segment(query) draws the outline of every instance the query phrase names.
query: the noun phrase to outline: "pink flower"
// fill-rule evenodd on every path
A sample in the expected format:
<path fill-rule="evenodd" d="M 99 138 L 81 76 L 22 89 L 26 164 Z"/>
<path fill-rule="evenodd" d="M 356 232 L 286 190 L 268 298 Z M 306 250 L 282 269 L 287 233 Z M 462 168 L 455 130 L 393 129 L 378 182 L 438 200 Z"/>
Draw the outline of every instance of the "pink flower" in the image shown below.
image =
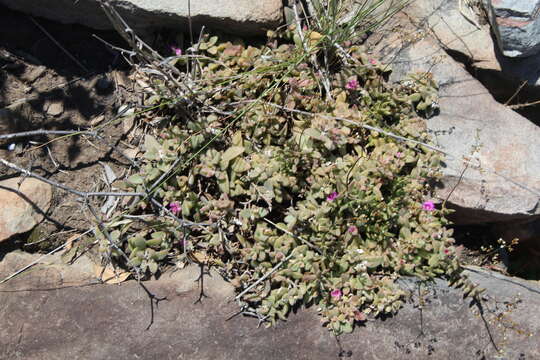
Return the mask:
<path fill-rule="evenodd" d="M 336 199 L 339 195 L 337 192 L 335 192 L 331 193 L 331 194 L 327 196 L 327 201 L 331 201 L 330 202 Z"/>
<path fill-rule="evenodd" d="M 447 255 L 451 254 L 450 253 L 450 250 L 448 249 L 444 249 L 444 253 Z"/>
<path fill-rule="evenodd" d="M 172 202 L 174 203 L 170 203 L 169 206 L 170 211 L 175 215 L 177 215 L 181 210 L 181 204 L 178 202 Z"/>
<path fill-rule="evenodd" d="M 352 225 L 353 226 L 349 226 L 348 231 L 349 233 L 353 233 L 353 234 L 358 232 L 358 228 L 356 226 Z"/>
<path fill-rule="evenodd" d="M 402 152 L 398 152 L 394 155 L 398 158 L 403 158 L 404 154 Z"/>
<path fill-rule="evenodd" d="M 359 86 L 358 81 L 353 79 L 353 80 L 348 81 L 345 87 L 350 90 L 356 90 L 358 87 Z"/>
<path fill-rule="evenodd" d="M 180 56 L 182 55 L 182 51 L 181 49 L 176 47 L 176 46 L 173 45 L 170 47 L 172 51 L 176 56 Z"/>
<path fill-rule="evenodd" d="M 340 289 L 336 289 L 330 292 L 331 295 L 334 299 L 339 300 L 341 298 L 342 294 L 341 290 Z"/>
<path fill-rule="evenodd" d="M 422 204 L 422 209 L 427 211 L 431 211 L 435 210 L 435 206 L 433 202 L 431 201 L 427 201 Z"/>
<path fill-rule="evenodd" d="M 374 59 L 369 59 L 370 64 L 375 65 L 377 64 L 377 61 Z"/>

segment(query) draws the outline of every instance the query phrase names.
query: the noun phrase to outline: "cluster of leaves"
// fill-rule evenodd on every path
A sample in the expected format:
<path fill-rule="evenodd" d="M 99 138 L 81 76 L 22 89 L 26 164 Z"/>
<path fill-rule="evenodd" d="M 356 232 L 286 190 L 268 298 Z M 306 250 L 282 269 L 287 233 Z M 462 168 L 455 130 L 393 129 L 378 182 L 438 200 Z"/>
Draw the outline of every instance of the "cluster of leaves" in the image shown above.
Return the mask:
<path fill-rule="evenodd" d="M 385 81 L 389 68 L 367 57 L 361 45 L 347 48 L 347 56 L 355 61 L 352 66 L 336 66 L 330 77 L 332 92 L 324 93 L 320 76 L 309 63 L 309 57 L 317 53 L 320 34 L 306 31 L 310 54 L 304 45 L 291 42 L 295 28 L 291 27 L 283 37 L 272 33 L 267 44 L 258 48 L 230 42 L 219 43 L 214 36 L 198 44 L 197 66 L 199 77 L 194 83 L 195 95 L 189 115 L 174 105 L 177 99 L 164 99 L 160 93 L 161 83 L 153 83 L 156 93 L 148 102 L 160 105 L 160 116 L 168 116 L 167 126 L 156 130 L 155 136 L 146 134 L 144 162 L 141 172 L 130 177 L 123 187 L 141 192 L 149 191 L 180 219 L 207 225 L 183 227 L 169 216 L 143 218 L 151 202 L 137 202 L 129 210 L 143 220 L 125 219 L 110 223 L 112 241 L 129 256 L 128 265 L 135 266 L 144 273 L 157 273 L 161 263 L 196 261 L 220 267 L 223 273 L 240 292 L 265 275 L 271 274 L 244 294 L 241 299 L 272 325 L 299 305 L 315 305 L 330 329 L 338 333 L 351 331 L 355 322 L 397 311 L 402 304 L 404 293 L 395 283 L 400 276 L 412 275 L 427 279 L 442 276 L 463 283 L 452 244 L 451 231 L 445 228 L 444 211 L 424 206 L 430 194 L 430 181 L 438 179 L 439 155 L 427 149 L 385 136 L 364 126 L 375 126 L 404 137 L 428 141 L 420 114 L 436 103 L 434 82 L 417 74 L 408 85 L 392 86 Z M 179 55 L 171 59 L 181 70 L 190 59 Z"/>

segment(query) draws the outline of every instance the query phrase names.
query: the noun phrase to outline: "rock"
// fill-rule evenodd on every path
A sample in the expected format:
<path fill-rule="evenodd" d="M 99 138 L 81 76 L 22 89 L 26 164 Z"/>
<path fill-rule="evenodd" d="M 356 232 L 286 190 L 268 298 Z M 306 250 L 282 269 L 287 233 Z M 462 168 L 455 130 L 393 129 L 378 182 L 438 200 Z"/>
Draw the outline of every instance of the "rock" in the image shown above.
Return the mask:
<path fill-rule="evenodd" d="M 505 56 L 512 57 L 525 57 L 536 54 L 540 51 L 540 21 L 538 18 L 540 7 L 540 1 L 534 0 L 527 1 L 519 0 L 483 0 L 488 11 L 490 22 L 498 41 L 499 46 Z"/>
<path fill-rule="evenodd" d="M 172 274 L 164 273 L 159 280 L 144 282 L 145 287 L 160 301 L 152 307 L 146 292 L 133 280 L 117 285 L 99 285 L 85 272 L 54 262 L 50 265 L 41 264 L 35 271 L 28 271 L 0 285 L 0 319 L 0 359 L 86 359 L 90 353 L 96 359 L 132 358 L 197 359 L 337 359 L 340 351 L 352 359 L 402 359 L 408 357 L 418 359 L 519 359 L 535 359 L 540 357 L 540 311 L 540 288 L 535 284 L 476 269 L 468 273 L 471 279 L 488 290 L 489 298 L 482 305 L 483 314 L 479 315 L 479 308 L 463 297 L 461 291 L 448 287 L 445 281 L 421 285 L 410 278 L 400 283 L 414 295 L 395 316 L 382 320 L 369 321 L 352 333 L 340 337 L 341 350 L 333 335 L 322 326 L 314 309 L 301 309 L 291 314 L 287 322 L 280 322 L 273 328 L 258 327 L 257 319 L 235 315 L 240 308 L 230 300 L 231 286 L 219 278 L 204 277 L 204 288 L 207 295 L 198 302 L 199 290 L 195 281 L 199 274 L 198 269 L 183 269 Z M 14 263 L 14 259 L 21 259 L 23 255 L 8 254 L 0 264 L 0 280 L 27 263 L 27 259 Z M 62 282 L 62 276 L 69 276 L 71 271 L 79 276 Z M 29 260 L 36 255 L 27 255 Z"/>
<path fill-rule="evenodd" d="M 490 34 L 490 29 L 489 24 L 485 24 L 481 18 L 472 18 L 477 23 L 482 24 L 480 30 L 472 23 L 466 19 L 460 11 L 458 1 L 432 0 L 416 0 L 403 10 L 411 19 L 417 27 L 427 31 L 431 31 L 434 37 L 440 44 L 444 48 L 458 53 L 469 58 L 475 67 L 495 69 L 501 70 L 495 55 L 495 46 Z"/>
<path fill-rule="evenodd" d="M 115 4 L 129 26 L 138 29 L 157 27 L 162 28 L 172 28 L 187 31 L 189 26 L 189 13 L 195 30 L 203 26 L 219 29 L 229 33 L 240 34 L 251 36 L 264 34 L 267 28 L 276 28 L 282 22 L 282 0 L 191 0 L 188 7 L 188 1 L 168 0 L 132 0 L 118 1 L 110 1 Z M 75 2 L 71 0 L 56 0 L 44 1 L 37 3 L 33 0 L 0 0 L 0 3 L 12 9 L 64 23 L 77 23 L 97 29 L 113 29 L 112 25 L 100 7 L 98 0 L 87 0 Z"/>
<path fill-rule="evenodd" d="M 37 66 L 31 66 L 29 70 L 24 73 L 21 77 L 21 79 L 30 83 L 34 83 L 33 82 L 44 74 L 46 70 L 45 66 L 41 65 Z"/>
<path fill-rule="evenodd" d="M 76 286 L 85 285 L 92 282 L 98 282 L 94 270 L 95 263 L 88 257 L 84 254 L 74 259 L 73 263 L 68 266 L 62 259 L 62 253 L 60 252 L 44 257 L 40 253 L 32 254 L 18 250 L 7 253 L 0 261 L 0 281 L 32 263 L 37 261 L 30 272 L 35 271 L 40 273 L 40 277 L 28 276 L 29 272 L 24 272 L 8 280 L 10 282 L 18 282 L 28 288 L 43 286 L 51 287 L 68 286 Z M 0 283 L 0 289 L 3 287 Z"/>
<path fill-rule="evenodd" d="M 486 71 L 486 74 L 477 72 L 478 78 L 491 89 L 497 91 L 497 87 L 503 87 L 502 92 L 514 92 L 522 81 L 527 81 L 529 85 L 540 86 L 540 54 L 533 55 L 528 57 L 509 58 L 504 55 L 496 44 L 497 40 L 492 37 L 491 29 L 488 23 L 483 22 L 483 18 L 476 19 L 481 25 L 481 29 L 477 28 L 463 17 L 459 10 L 458 1 L 430 0 L 416 0 L 407 7 L 406 12 L 419 28 L 430 31 L 438 41 L 442 47 L 451 52 L 454 57 L 459 57 L 474 69 Z M 506 99 L 511 95 L 505 95 Z"/>
<path fill-rule="evenodd" d="M 451 155 L 446 157 L 443 172 L 442 186 L 436 192 L 441 201 L 447 199 L 458 210 L 454 219 L 457 223 L 468 224 L 523 219 L 540 215 L 540 129 L 523 117 L 495 101 L 488 91 L 459 64 L 450 57 L 435 39 L 411 24 L 406 15 L 398 14 L 372 36 L 368 43 L 372 44 L 372 51 L 392 66 L 393 72 L 390 79 L 396 82 L 404 79 L 411 72 L 431 72 L 439 85 L 440 113 L 427 121 L 428 131 L 433 135 L 435 143 Z M 480 165 L 480 170 L 472 166 L 465 166 L 462 160 L 466 156 L 475 164 Z"/>
<path fill-rule="evenodd" d="M 41 221 L 49 209 L 52 199 L 52 190 L 50 185 L 33 178 L 13 178 L 0 181 L 0 242 L 5 240 L 14 235 L 29 231 Z M 22 182 L 20 187 L 18 189 L 18 182 Z"/>
<path fill-rule="evenodd" d="M 62 101 L 54 101 L 56 102 L 46 103 L 45 105 L 46 111 L 48 115 L 54 116 L 58 116 L 62 114 L 64 110 L 64 107 Z"/>

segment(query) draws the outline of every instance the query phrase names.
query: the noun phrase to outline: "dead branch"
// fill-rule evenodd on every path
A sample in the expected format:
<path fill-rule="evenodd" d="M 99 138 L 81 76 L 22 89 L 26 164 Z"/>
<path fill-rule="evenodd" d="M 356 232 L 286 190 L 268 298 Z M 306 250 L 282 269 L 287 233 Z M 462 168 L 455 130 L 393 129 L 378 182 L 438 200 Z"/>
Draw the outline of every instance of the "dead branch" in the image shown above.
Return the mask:
<path fill-rule="evenodd" d="M 41 176 L 20 167 L 1 158 L 0 159 L 0 163 L 7 167 L 17 171 L 25 176 L 35 178 L 48 184 L 79 196 L 85 198 L 99 196 L 137 196 L 142 197 L 147 195 L 145 193 L 127 192 L 86 192 L 73 189 L 67 186 Z"/>
<path fill-rule="evenodd" d="M 40 135 L 87 135 L 96 137 L 98 133 L 93 131 L 69 130 L 64 131 L 62 130 L 50 130 L 41 129 L 37 130 L 23 132 L 0 135 L 0 140 L 4 140 L 24 137 L 28 137 Z"/>

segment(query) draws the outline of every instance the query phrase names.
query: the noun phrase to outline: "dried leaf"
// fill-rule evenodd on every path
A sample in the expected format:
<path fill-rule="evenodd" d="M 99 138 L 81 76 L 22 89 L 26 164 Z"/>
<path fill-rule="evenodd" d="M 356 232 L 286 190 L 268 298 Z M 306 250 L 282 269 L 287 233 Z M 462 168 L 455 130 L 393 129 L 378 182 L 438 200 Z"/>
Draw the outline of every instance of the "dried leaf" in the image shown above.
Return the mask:
<path fill-rule="evenodd" d="M 189 254 L 193 261 L 194 261 L 200 264 L 207 264 L 210 259 L 210 258 L 205 252 L 201 252 L 195 251 L 196 252 L 192 252 Z"/>
<path fill-rule="evenodd" d="M 117 268 L 115 273 L 115 270 L 110 264 L 105 267 L 99 266 L 101 265 L 94 264 L 94 274 L 104 282 L 102 283 L 111 284 L 118 284 L 123 282 L 127 280 L 131 273 Z"/>

